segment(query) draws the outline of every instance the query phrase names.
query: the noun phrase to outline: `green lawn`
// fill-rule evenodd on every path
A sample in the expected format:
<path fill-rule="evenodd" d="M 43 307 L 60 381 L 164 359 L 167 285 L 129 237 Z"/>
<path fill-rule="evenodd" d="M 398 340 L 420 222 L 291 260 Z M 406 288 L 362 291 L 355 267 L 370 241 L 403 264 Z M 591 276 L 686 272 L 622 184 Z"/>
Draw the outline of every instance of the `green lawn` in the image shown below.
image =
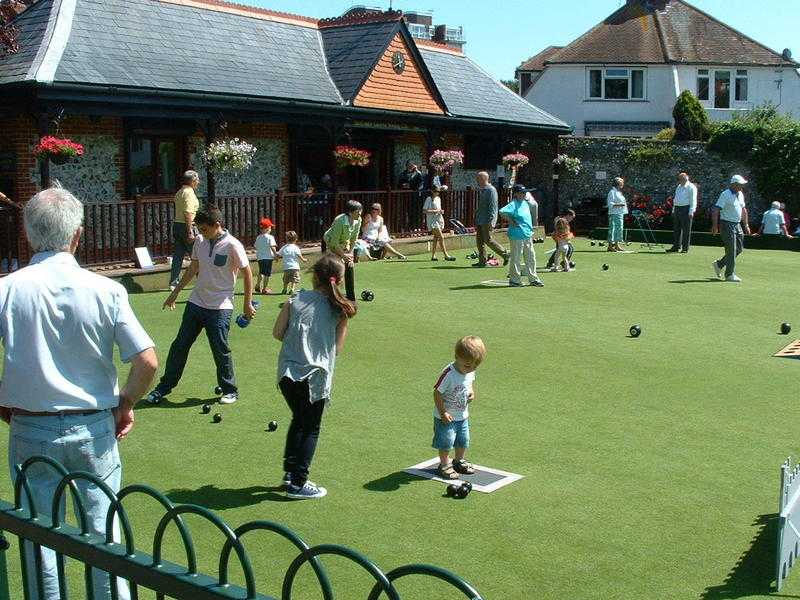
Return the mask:
<path fill-rule="evenodd" d="M 792 321 L 800 334 L 798 253 L 747 251 L 740 260 L 741 286 L 709 280 L 711 261 L 721 250 L 696 247 L 689 256 L 641 252 L 614 256 L 577 239 L 576 273 L 543 274 L 545 289 L 481 287 L 481 279 L 503 279 L 503 269 L 471 270 L 462 250 L 457 263 L 431 263 L 426 258 L 357 265 L 357 287 L 375 290 L 375 302 L 361 303 L 336 370 L 333 402 L 327 415 L 311 478 L 330 490 L 322 501 L 289 502 L 277 491 L 288 412 L 274 382 L 278 344 L 270 334 L 280 297 L 266 298 L 252 326 L 230 332 L 242 397 L 238 404 L 220 408 L 225 421 L 217 425 L 199 411 L 215 385 L 213 363 L 204 338 L 196 344 L 182 382 L 165 405 L 141 407 L 133 434 L 122 445 L 126 483 L 143 482 L 169 492 L 172 500 L 207 505 L 234 525 L 259 518 L 286 523 L 312 544 L 339 542 L 364 552 L 384 569 L 422 561 L 451 569 L 471 582 L 488 599 L 633 599 L 766 597 L 773 578 L 779 465 L 787 455 L 799 455 L 797 388 L 800 362 L 770 356 L 795 337 L 776 334 L 781 321 Z M 489 352 L 478 371 L 471 420 L 473 444 L 467 456 L 475 462 L 522 474 L 522 480 L 489 495 L 474 492 L 464 502 L 443 498 L 444 485 L 404 476 L 403 468 L 436 455 L 430 446 L 432 387 L 458 336 L 482 335 Z M 280 580 L 295 552 L 264 534 L 246 542 L 259 572 L 260 592 L 280 596 Z M 132 296 L 133 306 L 156 342 L 163 363 L 181 314 L 161 311 L 162 292 Z M 368 577 L 341 559 L 326 560 L 339 599 L 366 598 Z M 203 570 L 215 572 L 220 537 L 208 527 L 192 520 Z M 149 553 L 149 536 L 157 517 L 151 503 L 134 499 L 130 509 L 141 546 Z M 404 598 L 458 598 L 441 584 L 400 584 Z M 304 568 L 297 598 L 319 598 Z M 800 595 L 800 574 L 794 574 L 783 589 L 791 598 Z M 167 559 L 182 561 L 174 531 Z M 9 498 L 10 486 L 6 472 L 0 473 L 0 493 Z M 644 329 L 640 339 L 628 338 L 628 327 L 637 322 Z M 13 575 L 19 570 L 16 549 L 8 555 Z M 264 432 L 271 418 L 281 424 L 277 433 Z"/>

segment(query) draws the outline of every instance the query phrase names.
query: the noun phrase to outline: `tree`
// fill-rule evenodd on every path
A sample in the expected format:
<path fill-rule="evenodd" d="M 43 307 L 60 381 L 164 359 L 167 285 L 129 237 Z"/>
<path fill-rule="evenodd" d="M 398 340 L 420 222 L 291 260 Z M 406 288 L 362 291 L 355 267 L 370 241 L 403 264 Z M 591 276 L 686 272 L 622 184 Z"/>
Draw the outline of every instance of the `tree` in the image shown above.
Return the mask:
<path fill-rule="evenodd" d="M 673 111 L 673 116 L 675 124 L 675 134 L 674 139 L 684 141 L 703 141 L 707 139 L 709 135 L 710 127 L 707 113 L 699 101 L 690 91 L 686 90 L 680 94 L 675 104 Z"/>
<path fill-rule="evenodd" d="M 519 85 L 518 80 L 514 79 L 508 80 L 501 80 L 502 85 L 503 84 L 515 93 L 519 94 Z"/>
<path fill-rule="evenodd" d="M 15 16 L 37 0 L 0 0 L 0 57 L 10 54 L 16 53 L 19 49 L 19 45 L 17 39 L 17 30 L 11 22 Z"/>

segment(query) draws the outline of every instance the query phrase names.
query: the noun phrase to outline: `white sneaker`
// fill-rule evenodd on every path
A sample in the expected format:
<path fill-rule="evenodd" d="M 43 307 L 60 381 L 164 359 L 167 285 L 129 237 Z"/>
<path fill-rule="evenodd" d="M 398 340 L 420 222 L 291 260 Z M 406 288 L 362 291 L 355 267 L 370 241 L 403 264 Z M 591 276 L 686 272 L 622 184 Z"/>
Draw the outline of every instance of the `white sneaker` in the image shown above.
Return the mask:
<path fill-rule="evenodd" d="M 238 393 L 229 393 L 221 396 L 219 400 L 219 404 L 231 404 L 235 403 L 238 399 Z"/>
<path fill-rule="evenodd" d="M 723 273 L 723 269 L 718 265 L 717 261 L 714 261 L 712 264 L 716 277 L 719 279 L 722 277 Z"/>
<path fill-rule="evenodd" d="M 291 485 L 287 486 L 286 494 L 288 498 L 299 499 L 315 499 L 325 497 L 328 491 L 323 487 L 320 487 L 308 480 L 302 487 Z"/>
<path fill-rule="evenodd" d="M 733 282 L 737 283 L 742 281 L 739 277 L 734 274 L 726 278 L 726 281 L 729 282 Z"/>
<path fill-rule="evenodd" d="M 177 286 L 172 284 L 170 284 L 169 288 L 171 292 L 175 290 Z"/>

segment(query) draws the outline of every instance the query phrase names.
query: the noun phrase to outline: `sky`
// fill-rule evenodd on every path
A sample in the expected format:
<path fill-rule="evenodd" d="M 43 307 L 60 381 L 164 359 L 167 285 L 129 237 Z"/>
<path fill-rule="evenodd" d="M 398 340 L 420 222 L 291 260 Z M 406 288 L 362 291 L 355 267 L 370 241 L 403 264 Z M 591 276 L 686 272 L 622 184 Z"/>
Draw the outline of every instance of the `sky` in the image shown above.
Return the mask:
<path fill-rule="evenodd" d="M 463 26 L 466 40 L 465 51 L 471 58 L 498 79 L 513 79 L 515 69 L 520 63 L 550 45 L 565 45 L 590 29 L 623 4 L 622 0 L 392 0 L 393 8 L 407 11 L 433 10 L 434 24 L 446 24 L 453 27 Z M 800 0 L 688 0 L 692 4 L 761 43 L 779 52 L 790 47 L 796 60 L 800 58 L 800 36 L 797 32 L 800 24 Z M 389 0 L 237 0 L 241 3 L 315 17 L 337 16 L 352 6 L 359 4 L 384 8 L 389 8 Z"/>

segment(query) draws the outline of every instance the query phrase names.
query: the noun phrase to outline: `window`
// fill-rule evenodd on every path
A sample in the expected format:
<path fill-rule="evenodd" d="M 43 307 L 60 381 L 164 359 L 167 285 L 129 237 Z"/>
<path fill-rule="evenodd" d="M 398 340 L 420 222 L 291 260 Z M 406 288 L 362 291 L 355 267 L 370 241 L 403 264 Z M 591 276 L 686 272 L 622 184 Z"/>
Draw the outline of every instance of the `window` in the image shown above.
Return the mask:
<path fill-rule="evenodd" d="M 608 68 L 606 69 L 588 69 L 588 98 L 593 99 L 616 100 L 645 100 L 645 69 Z"/>
<path fill-rule="evenodd" d="M 602 70 L 590 70 L 589 93 L 589 98 L 602 98 Z"/>
<path fill-rule="evenodd" d="M 735 89 L 735 100 L 741 102 L 746 102 L 748 99 L 748 70 L 737 70 L 736 74 Z"/>
<path fill-rule="evenodd" d="M 697 76 L 697 96 L 699 100 L 709 102 L 713 108 L 724 109 L 729 109 L 733 107 L 733 102 L 747 102 L 749 92 L 748 69 L 733 70 L 723 69 L 698 69 Z M 713 85 L 710 83 L 713 74 Z"/>
<path fill-rule="evenodd" d="M 709 73 L 708 69 L 699 69 L 697 79 L 697 96 L 699 100 L 705 101 L 709 101 Z"/>
<path fill-rule="evenodd" d="M 128 191 L 131 196 L 139 195 L 168 194 L 174 193 L 179 186 L 179 172 L 181 168 L 183 144 L 181 138 L 136 135 L 131 137 L 128 150 Z"/>
<path fill-rule="evenodd" d="M 730 93 L 731 75 L 730 71 L 715 71 L 715 93 L 714 106 L 715 108 L 726 109 L 730 108 Z"/>

